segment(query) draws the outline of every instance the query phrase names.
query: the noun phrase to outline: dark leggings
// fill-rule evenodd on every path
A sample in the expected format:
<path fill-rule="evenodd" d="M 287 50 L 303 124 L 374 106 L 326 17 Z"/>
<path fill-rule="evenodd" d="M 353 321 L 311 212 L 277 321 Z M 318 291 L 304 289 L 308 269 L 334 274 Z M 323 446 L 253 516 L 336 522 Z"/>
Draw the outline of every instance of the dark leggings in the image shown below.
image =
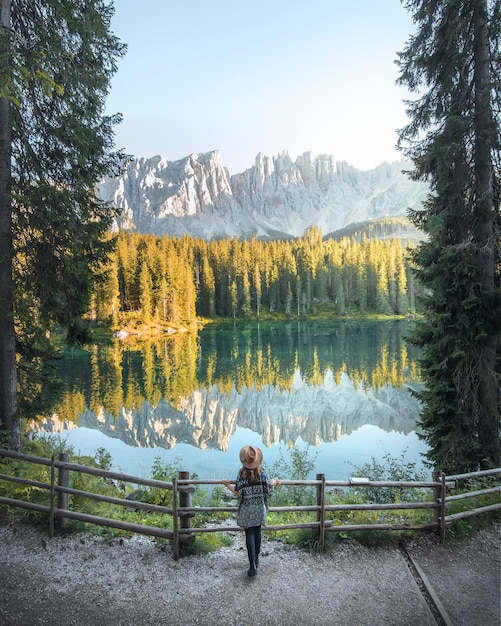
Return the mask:
<path fill-rule="evenodd" d="M 246 545 L 248 554 L 249 562 L 251 566 L 256 566 L 258 558 L 260 553 L 261 545 L 261 526 L 256 526 L 245 529 L 246 541 Z"/>

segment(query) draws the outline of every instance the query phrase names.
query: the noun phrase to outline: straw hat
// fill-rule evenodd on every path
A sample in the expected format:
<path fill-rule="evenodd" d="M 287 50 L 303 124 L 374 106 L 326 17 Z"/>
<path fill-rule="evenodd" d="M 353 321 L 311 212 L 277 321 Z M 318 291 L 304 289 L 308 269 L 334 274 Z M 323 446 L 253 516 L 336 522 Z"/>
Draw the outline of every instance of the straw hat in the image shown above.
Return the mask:
<path fill-rule="evenodd" d="M 244 446 L 240 452 L 240 461 L 244 467 L 250 469 L 254 469 L 260 466 L 262 462 L 263 457 L 263 453 L 258 447 L 252 446 Z"/>

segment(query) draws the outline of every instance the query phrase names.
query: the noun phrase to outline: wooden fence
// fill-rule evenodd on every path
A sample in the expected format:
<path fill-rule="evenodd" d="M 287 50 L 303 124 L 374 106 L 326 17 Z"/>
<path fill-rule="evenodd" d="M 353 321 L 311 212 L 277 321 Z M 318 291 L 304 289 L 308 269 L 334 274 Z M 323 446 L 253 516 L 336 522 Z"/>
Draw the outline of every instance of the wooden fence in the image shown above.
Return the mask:
<path fill-rule="evenodd" d="M 28 497 L 22 500 L 0 496 L 0 505 L 31 510 L 48 514 L 49 536 L 53 536 L 56 529 L 61 531 L 69 519 L 167 539 L 172 542 L 174 559 L 179 559 L 180 544 L 192 541 L 197 533 L 242 531 L 238 526 L 224 526 L 216 525 L 197 528 L 191 526 L 191 519 L 197 513 L 236 513 L 235 505 L 219 507 L 192 506 L 191 495 L 198 485 L 215 486 L 221 484 L 220 480 L 190 478 L 189 472 L 182 472 L 170 482 L 138 477 L 107 470 L 98 469 L 71 463 L 68 455 L 61 454 L 58 460 L 32 456 L 12 451 L 0 449 L 0 457 L 50 467 L 50 483 L 23 478 L 14 474 L 0 474 L 0 480 L 48 492 L 48 504 L 33 503 Z M 459 481 L 478 479 L 501 474 L 501 467 L 491 470 L 448 476 L 439 471 L 435 471 L 430 482 L 372 481 L 357 476 L 344 481 L 326 480 L 324 474 L 317 474 L 316 480 L 282 480 L 281 485 L 288 486 L 316 488 L 316 501 L 314 505 L 302 506 L 270 507 L 269 512 L 286 513 L 305 511 L 316 512 L 315 521 L 290 524 L 267 525 L 265 530 L 274 531 L 309 528 L 317 531 L 319 544 L 323 549 L 326 533 L 371 530 L 432 530 L 440 532 L 441 541 L 445 540 L 446 526 L 455 520 L 501 509 L 501 502 L 447 515 L 447 508 L 454 502 L 501 492 L 501 485 L 477 488 L 470 492 L 447 496 L 447 491 Z M 130 499 L 113 497 L 71 488 L 69 478 L 71 472 L 96 476 L 109 481 L 118 481 L 122 484 L 147 486 L 172 491 L 172 507 L 167 507 Z M 69 496 L 80 497 L 120 506 L 153 512 L 172 517 L 172 529 L 133 523 L 117 519 L 101 517 L 71 510 L 69 506 Z M 329 489 L 342 489 L 346 488 L 359 490 L 387 488 L 432 490 L 433 498 L 420 502 L 327 504 L 326 496 Z M 432 521 L 418 524 L 388 522 L 384 523 L 342 524 L 328 517 L 328 513 L 362 511 L 397 511 L 427 509 L 432 511 Z"/>

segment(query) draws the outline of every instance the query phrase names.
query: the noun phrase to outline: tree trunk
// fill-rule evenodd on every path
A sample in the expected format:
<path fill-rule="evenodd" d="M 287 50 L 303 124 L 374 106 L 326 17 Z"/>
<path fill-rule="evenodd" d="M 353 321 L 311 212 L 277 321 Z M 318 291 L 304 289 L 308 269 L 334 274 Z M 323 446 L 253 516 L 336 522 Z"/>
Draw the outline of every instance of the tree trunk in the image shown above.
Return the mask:
<path fill-rule="evenodd" d="M 7 93 L 0 96 L 0 427 L 7 432 L 9 448 L 20 450 L 21 439 L 17 397 L 16 340 L 15 335 L 12 272 L 13 249 L 12 244 L 12 210 L 10 190 L 11 180 L 11 140 L 10 101 Z M 2 64 L 8 66 L 10 62 L 10 16 L 11 0 L 0 0 L 0 57 Z"/>
<path fill-rule="evenodd" d="M 475 115 L 474 119 L 475 143 L 475 171 L 478 224 L 476 236 L 483 269 L 483 292 L 488 298 L 496 292 L 496 266 L 495 257 L 497 242 L 494 225 L 496 209 L 494 204 L 500 200 L 494 198 L 494 180 L 491 150 L 496 131 L 491 106 L 491 88 L 489 72 L 490 61 L 487 0 L 477 0 L 474 16 Z M 500 448 L 498 424 L 499 381 L 496 372 L 496 352 L 499 347 L 499 341 L 496 335 L 492 335 L 480 349 L 478 363 L 479 389 L 478 405 L 480 409 L 479 422 L 479 442 L 486 458 L 493 460 L 499 458 Z"/>

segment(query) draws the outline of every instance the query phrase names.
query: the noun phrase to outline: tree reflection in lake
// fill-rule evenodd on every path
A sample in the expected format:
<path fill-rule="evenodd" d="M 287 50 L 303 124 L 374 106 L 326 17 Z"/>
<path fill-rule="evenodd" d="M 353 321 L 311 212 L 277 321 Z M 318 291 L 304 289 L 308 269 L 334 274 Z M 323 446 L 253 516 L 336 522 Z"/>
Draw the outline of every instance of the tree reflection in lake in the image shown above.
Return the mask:
<path fill-rule="evenodd" d="M 303 442 L 316 447 L 325 456 L 328 476 L 339 466 L 341 440 L 359 441 L 346 458 L 353 459 L 363 449 L 362 464 L 370 455 L 381 456 L 398 439 L 396 454 L 409 447 L 413 461 L 425 447 L 414 435 L 420 407 L 409 391 L 410 386 L 419 385 L 415 351 L 404 343 L 407 322 L 346 321 L 342 322 L 318 322 L 223 324 L 206 326 L 197 336 L 187 333 L 151 340 L 122 342 L 115 340 L 92 345 L 90 352 L 66 354 L 61 371 L 67 383 L 67 395 L 53 418 L 39 423 L 43 430 L 69 432 L 68 439 L 78 452 L 89 453 L 102 445 L 111 451 L 113 440 L 119 439 L 127 449 L 118 451 L 117 465 L 128 472 L 132 468 L 123 464 L 139 450 L 150 452 L 142 457 L 145 471 L 155 456 L 165 456 L 165 451 L 181 453 L 187 469 L 202 475 L 204 465 L 212 473 L 233 468 L 233 448 L 249 440 L 268 449 L 268 461 L 288 446 Z M 359 432 L 370 425 L 372 448 L 361 442 Z"/>

